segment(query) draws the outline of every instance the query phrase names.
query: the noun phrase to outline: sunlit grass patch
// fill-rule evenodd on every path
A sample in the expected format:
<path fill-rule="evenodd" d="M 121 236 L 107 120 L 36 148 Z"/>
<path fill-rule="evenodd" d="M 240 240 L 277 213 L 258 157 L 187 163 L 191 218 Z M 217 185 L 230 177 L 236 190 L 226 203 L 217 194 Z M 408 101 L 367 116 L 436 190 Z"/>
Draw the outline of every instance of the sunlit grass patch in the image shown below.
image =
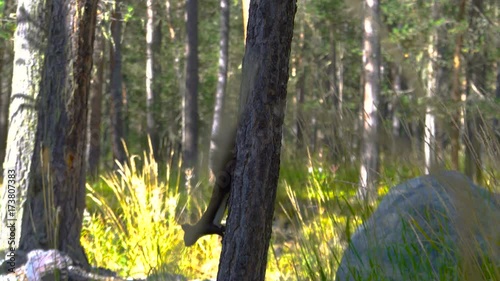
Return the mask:
<path fill-rule="evenodd" d="M 334 280 L 336 270 L 340 261 L 343 250 L 351 234 L 361 222 L 361 217 L 356 214 L 361 213 L 360 204 L 356 204 L 356 190 L 354 181 L 348 180 L 339 180 L 336 169 L 322 167 L 321 165 L 310 161 L 307 178 L 307 182 L 302 188 L 298 189 L 286 183 L 284 185 L 288 200 L 281 205 L 281 211 L 285 214 L 288 227 L 280 228 L 275 235 L 276 239 L 281 242 L 277 259 L 282 275 L 291 279 L 281 278 L 285 280 Z"/>
<path fill-rule="evenodd" d="M 182 214 L 181 197 L 186 196 L 183 191 L 179 190 L 179 166 L 167 165 L 166 177 L 162 180 L 158 176 L 158 165 L 154 160 L 151 154 L 144 153 L 143 157 L 130 156 L 126 164 L 120 165 L 118 170 L 105 176 L 94 186 L 87 185 L 89 210 L 85 215 L 81 241 L 86 250 L 89 260 L 91 264 L 107 268 L 117 272 L 122 276 L 136 277 L 156 276 L 161 279 L 161 275 L 181 274 L 186 277 L 197 278 L 211 278 L 216 275 L 221 242 L 220 238 L 213 236 L 202 239 L 194 246 L 190 248 L 185 247 L 183 241 L 183 232 L 179 224 Z M 193 206 L 191 212 L 201 212 L 205 206 Z"/>

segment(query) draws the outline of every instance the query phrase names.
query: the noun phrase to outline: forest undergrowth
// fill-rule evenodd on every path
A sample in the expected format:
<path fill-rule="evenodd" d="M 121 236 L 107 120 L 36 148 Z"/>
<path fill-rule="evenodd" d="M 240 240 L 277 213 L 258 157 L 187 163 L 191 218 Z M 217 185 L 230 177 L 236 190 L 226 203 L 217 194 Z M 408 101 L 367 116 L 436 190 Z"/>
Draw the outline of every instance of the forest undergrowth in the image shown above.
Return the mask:
<path fill-rule="evenodd" d="M 185 247 L 183 243 L 183 232 L 179 224 L 197 221 L 205 208 L 211 193 L 211 184 L 207 181 L 200 182 L 188 197 L 181 183 L 180 163 L 174 163 L 176 158 L 172 153 L 170 162 L 162 167 L 155 162 L 151 154 L 145 152 L 142 156 L 130 155 L 127 162 L 114 172 L 103 175 L 100 180 L 88 185 L 87 206 L 81 240 L 91 264 L 112 270 L 123 276 L 136 278 L 150 276 L 150 280 L 166 280 L 161 276 L 181 275 L 189 279 L 208 279 L 216 277 L 222 240 L 217 236 L 205 236 L 192 247 Z M 272 239 L 268 255 L 267 280 L 334 280 L 337 268 L 348 240 L 355 230 L 369 215 L 376 205 L 365 206 L 356 199 L 358 167 L 339 167 L 319 158 L 304 154 L 302 162 L 285 154 L 282 160 Z M 378 191 L 381 198 L 393 185 L 421 174 L 420 169 L 400 164 L 383 169 Z"/>

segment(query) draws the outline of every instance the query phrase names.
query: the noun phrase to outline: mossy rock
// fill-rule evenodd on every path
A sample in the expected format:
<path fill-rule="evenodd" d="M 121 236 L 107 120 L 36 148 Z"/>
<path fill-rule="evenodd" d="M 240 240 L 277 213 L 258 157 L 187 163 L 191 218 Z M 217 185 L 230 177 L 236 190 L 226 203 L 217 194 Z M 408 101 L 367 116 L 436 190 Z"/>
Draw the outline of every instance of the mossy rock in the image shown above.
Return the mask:
<path fill-rule="evenodd" d="M 500 280 L 500 196 L 474 184 L 462 174 L 452 171 L 446 171 L 431 175 L 415 178 L 392 188 L 369 219 L 360 227 L 352 237 L 340 263 L 336 276 L 336 281 L 370 280 Z"/>

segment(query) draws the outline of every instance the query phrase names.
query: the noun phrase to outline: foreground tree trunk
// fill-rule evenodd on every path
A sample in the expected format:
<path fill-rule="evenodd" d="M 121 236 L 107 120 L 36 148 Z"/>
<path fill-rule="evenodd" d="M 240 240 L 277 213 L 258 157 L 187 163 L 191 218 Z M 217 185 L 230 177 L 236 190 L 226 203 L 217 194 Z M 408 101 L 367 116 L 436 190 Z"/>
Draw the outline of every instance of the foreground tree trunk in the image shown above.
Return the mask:
<path fill-rule="evenodd" d="M 364 28 L 363 39 L 363 56 L 364 90 L 363 123 L 363 130 L 361 152 L 360 187 L 359 194 L 363 199 L 370 200 L 374 199 L 376 195 L 376 191 L 378 174 L 378 143 L 377 139 L 378 121 L 378 107 L 380 92 L 380 61 L 381 57 L 379 31 L 379 4 L 378 0 L 366 0 L 365 5 L 364 20 L 363 24 Z"/>
<path fill-rule="evenodd" d="M 3 188 L 0 212 L 1 225 L 0 232 L 0 253 L 2 257 L 9 253 L 9 238 L 14 234 L 13 245 L 14 249 L 18 249 L 21 230 L 21 224 L 23 220 L 24 206 L 23 202 L 27 199 L 29 186 L 33 186 L 30 175 L 32 158 L 34 153 L 35 139 L 35 132 L 38 120 L 36 114 L 36 102 L 40 94 L 39 87 L 42 77 L 43 62 L 42 58 L 46 48 L 46 28 L 47 20 L 45 16 L 46 7 L 42 1 L 18 0 L 17 18 L 18 23 L 15 35 L 14 47 L 16 51 L 13 59 L 22 63 L 14 64 L 14 72 L 13 81 L 27 81 L 23 83 L 13 83 L 11 99 L 9 120 L 11 127 L 7 140 L 7 151 L 4 164 L 5 170 L 3 175 L 5 188 Z M 15 222 L 15 232 L 10 233 L 8 227 L 11 222 Z M 35 35 L 37 46 L 29 37 Z"/>
<path fill-rule="evenodd" d="M 16 225 L 16 246 L 20 256 L 34 249 L 56 248 L 65 252 L 74 260 L 88 268 L 88 263 L 80 243 L 80 234 L 85 204 L 85 148 L 88 95 L 90 83 L 97 0 L 55 0 L 48 3 L 41 1 L 19 1 L 17 14 L 18 26 L 16 37 L 16 66 L 11 108 L 11 122 L 16 125 L 9 130 L 9 147 L 5 165 L 6 169 L 5 178 L 11 179 L 12 188 L 18 189 L 17 198 L 11 198 L 7 187 L 2 202 L 2 211 L 7 209 L 5 203 L 11 206 L 9 199 L 16 201 L 16 208 L 6 215 L 2 213 L 2 225 L 6 219 L 17 218 Z M 2 226 L 2 238 L 7 229 Z"/>
<path fill-rule="evenodd" d="M 9 109 L 12 80 L 12 68 L 13 58 L 12 45 L 10 40 L 0 40 L 0 116 L 0 162 L 3 163 L 5 157 L 8 126 Z M 2 12 L 2 18 L 6 19 L 11 12 L 15 9 L 12 4 L 12 0 L 6 0 L 4 3 L 4 9 Z M 7 26 L 5 23 L 0 23 L 0 30 L 5 31 Z M 3 167 L 0 163 L 0 175 L 3 174 Z M 10 30 L 8 34 L 11 34 Z"/>
<path fill-rule="evenodd" d="M 229 214 L 219 267 L 218 280 L 264 280 L 266 267 L 268 249 L 272 230 L 272 223 L 279 172 L 282 131 L 286 99 L 290 52 L 296 6 L 295 1 L 263 0 L 261 1 L 252 1 L 250 7 L 250 17 L 245 55 L 243 62 L 243 79 L 241 87 L 240 122 L 237 134 L 237 146 L 236 161 L 230 196 Z"/>

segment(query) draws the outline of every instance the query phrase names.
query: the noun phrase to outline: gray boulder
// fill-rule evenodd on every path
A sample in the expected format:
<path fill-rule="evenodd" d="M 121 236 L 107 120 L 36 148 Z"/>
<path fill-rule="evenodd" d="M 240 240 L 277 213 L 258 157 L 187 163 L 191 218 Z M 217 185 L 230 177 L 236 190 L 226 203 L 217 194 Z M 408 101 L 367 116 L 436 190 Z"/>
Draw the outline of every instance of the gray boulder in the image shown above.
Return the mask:
<path fill-rule="evenodd" d="M 424 176 L 413 179 L 392 188 L 369 219 L 360 227 L 352 237 L 341 261 L 336 276 L 336 281 L 370 280 L 500 280 L 500 203 L 499 196 L 473 184 L 467 177 L 455 171 L 446 171 L 429 176 Z"/>

